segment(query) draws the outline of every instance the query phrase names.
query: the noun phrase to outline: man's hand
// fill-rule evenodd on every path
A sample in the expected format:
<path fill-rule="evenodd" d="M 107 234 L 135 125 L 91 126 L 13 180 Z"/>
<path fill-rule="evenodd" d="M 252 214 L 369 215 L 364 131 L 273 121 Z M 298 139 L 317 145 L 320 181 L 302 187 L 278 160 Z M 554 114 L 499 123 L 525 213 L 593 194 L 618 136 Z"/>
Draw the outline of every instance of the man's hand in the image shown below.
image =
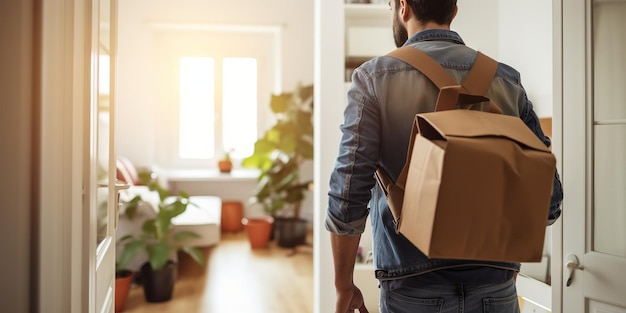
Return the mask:
<path fill-rule="evenodd" d="M 353 313 L 356 309 L 361 313 L 369 313 L 365 306 L 361 291 L 354 285 L 353 278 L 353 274 L 357 251 L 360 240 L 360 236 L 344 236 L 331 233 L 331 244 L 333 255 L 335 274 L 335 285 L 337 296 L 336 313 Z"/>
<path fill-rule="evenodd" d="M 344 290 L 337 290 L 337 294 L 336 313 L 353 313 L 356 309 L 360 313 L 369 313 L 365 305 L 362 293 L 355 285 L 352 285 L 352 288 Z"/>

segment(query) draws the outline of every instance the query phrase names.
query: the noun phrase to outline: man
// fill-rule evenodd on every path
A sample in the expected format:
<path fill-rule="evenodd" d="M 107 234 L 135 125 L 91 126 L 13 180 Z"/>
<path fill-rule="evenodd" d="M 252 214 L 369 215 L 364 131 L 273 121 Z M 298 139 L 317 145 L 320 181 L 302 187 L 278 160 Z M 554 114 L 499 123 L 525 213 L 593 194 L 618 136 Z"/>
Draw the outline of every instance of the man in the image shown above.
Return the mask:
<path fill-rule="evenodd" d="M 361 292 L 354 284 L 352 278 L 357 249 L 368 215 L 371 215 L 375 272 L 380 284 L 380 312 L 519 312 L 514 278 L 521 267 L 519 263 L 429 259 L 405 238 L 396 232 L 392 216 L 383 193 L 373 177 L 377 167 L 382 167 L 395 181 L 404 166 L 413 119 L 416 113 L 433 111 L 438 90 L 425 76 L 408 64 L 388 56 L 373 58 L 355 70 L 341 129 L 343 134 L 335 167 L 331 175 L 326 227 L 330 231 L 335 271 L 335 284 L 337 297 L 336 312 L 367 312 Z M 393 34 L 397 46 L 408 45 L 425 52 L 439 62 L 459 83 L 471 67 L 476 57 L 476 51 L 467 47 L 458 34 L 450 30 L 450 25 L 457 12 L 456 0 L 390 0 L 393 19 Z M 504 114 L 519 116 L 532 131 L 549 147 L 551 141 L 542 132 L 538 119 L 520 81 L 519 73 L 507 65 L 500 64 L 487 96 L 500 106 Z M 559 217 L 562 192 L 558 172 L 555 176 L 550 212 L 546 223 L 551 224 Z"/>

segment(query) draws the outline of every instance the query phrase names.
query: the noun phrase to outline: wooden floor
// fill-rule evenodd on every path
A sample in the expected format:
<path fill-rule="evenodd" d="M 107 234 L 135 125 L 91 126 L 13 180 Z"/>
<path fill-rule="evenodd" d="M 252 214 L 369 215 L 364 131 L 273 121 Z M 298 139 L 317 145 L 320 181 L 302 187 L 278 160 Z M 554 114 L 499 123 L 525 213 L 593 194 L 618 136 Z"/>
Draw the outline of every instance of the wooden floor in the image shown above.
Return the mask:
<path fill-rule="evenodd" d="M 132 287 L 123 311 L 127 313 L 179 313 L 226 313 L 235 312 L 258 313 L 307 313 L 313 311 L 313 256 L 311 247 L 299 247 L 295 250 L 277 247 L 275 242 L 272 242 L 269 249 L 251 250 L 245 232 L 235 234 L 223 234 L 220 243 L 216 246 L 202 249 L 208 262 L 203 266 L 198 265 L 185 255 L 180 256 L 178 277 L 171 300 L 163 303 L 146 303 L 141 285 Z"/>

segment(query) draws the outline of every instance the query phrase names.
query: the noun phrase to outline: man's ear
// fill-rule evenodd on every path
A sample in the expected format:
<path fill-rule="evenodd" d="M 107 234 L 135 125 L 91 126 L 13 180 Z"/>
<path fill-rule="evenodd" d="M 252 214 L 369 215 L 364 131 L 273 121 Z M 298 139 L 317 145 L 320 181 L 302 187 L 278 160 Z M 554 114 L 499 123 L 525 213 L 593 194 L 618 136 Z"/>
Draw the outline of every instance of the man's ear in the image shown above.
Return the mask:
<path fill-rule="evenodd" d="M 406 22 L 411 18 L 412 14 L 412 9 L 408 3 L 407 4 L 406 0 L 400 0 L 400 8 L 399 12 L 402 21 Z"/>

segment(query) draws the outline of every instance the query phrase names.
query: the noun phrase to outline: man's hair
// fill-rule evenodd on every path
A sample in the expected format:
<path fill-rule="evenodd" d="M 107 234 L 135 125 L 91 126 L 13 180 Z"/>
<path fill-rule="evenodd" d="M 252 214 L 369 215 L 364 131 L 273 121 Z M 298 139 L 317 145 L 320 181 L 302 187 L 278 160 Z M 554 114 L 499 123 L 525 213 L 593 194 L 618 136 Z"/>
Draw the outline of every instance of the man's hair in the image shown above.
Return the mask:
<path fill-rule="evenodd" d="M 447 25 L 451 24 L 457 2 L 456 0 L 405 0 L 411 7 L 417 20 L 423 23 L 431 22 L 435 22 L 438 24 Z M 400 0 L 394 0 L 397 8 L 399 6 Z"/>

